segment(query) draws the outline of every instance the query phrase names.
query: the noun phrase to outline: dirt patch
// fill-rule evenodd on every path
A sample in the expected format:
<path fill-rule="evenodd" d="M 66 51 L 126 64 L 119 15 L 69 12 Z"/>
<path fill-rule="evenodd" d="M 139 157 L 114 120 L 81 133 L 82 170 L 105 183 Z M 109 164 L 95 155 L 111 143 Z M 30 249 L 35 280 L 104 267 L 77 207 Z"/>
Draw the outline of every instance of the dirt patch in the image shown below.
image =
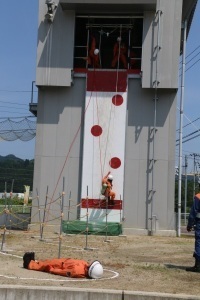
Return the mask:
<path fill-rule="evenodd" d="M 5 239 L 2 250 L 0 253 L 0 284 L 28 285 L 45 286 L 54 286 L 94 288 L 137 291 L 157 292 L 179 294 L 196 295 L 200 295 L 200 273 L 185 272 L 185 266 L 190 266 L 194 264 L 194 260 L 192 256 L 194 245 L 194 239 L 192 236 L 176 237 L 142 236 L 124 236 L 114 237 L 94 236 L 74 235 L 64 235 L 60 240 L 58 233 L 44 232 L 42 241 L 38 232 L 28 231 L 11 231 L 6 233 Z M 103 279 L 99 280 L 84 279 L 80 280 L 67 278 L 46 273 L 27 270 L 23 268 L 23 262 L 22 260 L 23 254 L 28 251 L 34 251 L 37 259 L 53 258 L 58 257 L 60 252 L 60 257 L 68 257 L 82 259 L 86 260 L 90 262 L 97 259 L 101 262 L 105 270 Z"/>

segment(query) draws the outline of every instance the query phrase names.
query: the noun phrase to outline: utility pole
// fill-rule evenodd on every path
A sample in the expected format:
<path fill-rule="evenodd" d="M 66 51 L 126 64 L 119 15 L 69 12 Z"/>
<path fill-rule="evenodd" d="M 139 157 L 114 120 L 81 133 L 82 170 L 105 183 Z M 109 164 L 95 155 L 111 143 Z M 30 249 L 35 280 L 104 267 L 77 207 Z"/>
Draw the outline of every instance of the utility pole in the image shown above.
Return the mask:
<path fill-rule="evenodd" d="M 183 119 L 183 113 L 184 103 L 183 105 L 184 99 L 184 91 L 185 71 L 185 63 L 186 45 L 187 25 L 187 20 L 185 20 L 185 21 L 182 25 L 183 31 L 184 29 L 183 40 L 183 44 L 182 61 L 182 65 L 181 84 L 181 88 L 180 107 L 180 116 L 179 135 L 179 175 L 178 194 L 178 208 L 177 235 L 179 238 L 181 235 L 181 191 L 182 171 L 182 139 Z"/>
<path fill-rule="evenodd" d="M 185 169 L 185 203 L 184 208 L 185 222 L 185 226 L 186 224 L 186 220 L 187 206 L 187 170 L 188 164 L 187 155 L 185 155 L 185 167 L 184 165 Z"/>

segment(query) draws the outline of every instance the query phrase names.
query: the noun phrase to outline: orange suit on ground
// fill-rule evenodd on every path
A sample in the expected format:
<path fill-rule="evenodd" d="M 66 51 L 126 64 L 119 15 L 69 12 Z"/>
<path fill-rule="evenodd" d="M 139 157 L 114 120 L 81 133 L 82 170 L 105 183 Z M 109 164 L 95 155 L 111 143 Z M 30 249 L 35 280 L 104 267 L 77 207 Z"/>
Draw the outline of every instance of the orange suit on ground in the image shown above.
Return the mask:
<path fill-rule="evenodd" d="M 57 275 L 70 277 L 73 278 L 81 278 L 88 277 L 88 271 L 89 265 L 86 261 L 82 260 L 67 258 L 59 258 L 57 259 L 53 259 L 41 260 L 37 261 L 31 260 L 28 266 L 29 271 L 30 270 L 41 271 Z"/>
<path fill-rule="evenodd" d="M 110 200 L 114 200 L 115 198 L 115 192 L 112 191 L 112 185 L 113 187 L 112 181 L 108 180 L 108 176 L 110 173 L 109 171 L 108 173 L 102 180 L 102 187 L 106 186 L 105 191 L 103 191 L 103 195 L 106 195 L 104 196 L 110 198 Z"/>

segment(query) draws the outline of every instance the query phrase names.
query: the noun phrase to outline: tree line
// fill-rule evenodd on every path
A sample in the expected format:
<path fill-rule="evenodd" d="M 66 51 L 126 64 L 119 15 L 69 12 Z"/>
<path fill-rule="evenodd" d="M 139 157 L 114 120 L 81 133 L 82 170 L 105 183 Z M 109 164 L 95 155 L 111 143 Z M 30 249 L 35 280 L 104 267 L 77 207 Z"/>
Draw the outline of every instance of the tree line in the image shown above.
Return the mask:
<path fill-rule="evenodd" d="M 198 179 L 195 175 L 195 179 L 193 175 L 192 175 L 190 176 L 188 176 L 186 190 L 187 188 L 187 197 L 185 194 L 185 176 L 182 177 L 181 190 L 181 212 L 184 212 L 185 208 L 185 203 L 186 201 L 187 213 L 191 212 L 190 211 L 190 209 L 193 203 L 193 195 L 199 192 L 199 186 Z M 176 175 L 175 180 L 175 212 L 178 212 L 178 196 L 179 198 L 178 191 L 178 179 Z"/>
<path fill-rule="evenodd" d="M 4 157 L 0 155 L 0 192 L 4 192 L 7 191 L 8 193 L 12 191 L 14 193 L 24 193 L 25 189 L 24 190 L 24 185 L 29 185 L 32 192 L 33 187 L 33 178 L 34 164 L 34 160 L 30 160 L 26 159 L 25 160 L 18 158 L 13 155 L 9 155 Z M 199 192 L 199 187 L 197 177 L 194 185 L 194 180 L 192 176 L 189 176 L 187 182 L 187 196 L 185 200 L 185 182 L 183 177 L 181 188 L 182 186 L 181 195 L 181 211 L 184 212 L 185 202 L 186 200 L 187 206 L 187 211 L 189 212 L 191 206 L 193 201 L 194 187 L 195 185 L 195 193 Z M 178 179 L 175 175 L 175 202 L 174 200 L 175 208 L 175 212 L 178 212 Z"/>
<path fill-rule="evenodd" d="M 26 159 L 25 160 L 18 158 L 13 155 L 9 155 L 4 157 L 0 155 L 0 192 L 5 192 L 10 193 L 11 191 L 14 193 L 24 193 L 25 189 L 24 190 L 24 185 L 28 185 L 30 186 L 30 190 L 32 190 L 33 186 L 33 176 L 34 164 L 34 160 L 30 160 Z"/>

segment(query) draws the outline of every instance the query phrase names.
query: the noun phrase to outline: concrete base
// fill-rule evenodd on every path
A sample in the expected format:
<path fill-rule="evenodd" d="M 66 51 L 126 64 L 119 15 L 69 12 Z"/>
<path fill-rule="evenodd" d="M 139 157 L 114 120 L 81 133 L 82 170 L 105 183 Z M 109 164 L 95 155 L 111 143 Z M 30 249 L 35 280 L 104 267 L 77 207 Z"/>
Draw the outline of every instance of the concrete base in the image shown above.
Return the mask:
<path fill-rule="evenodd" d="M 123 228 L 123 235 L 143 235 L 150 236 L 148 235 L 159 236 L 170 236 L 174 237 L 178 235 L 177 234 L 175 230 L 161 230 L 153 231 L 152 234 L 146 229 L 130 228 Z"/>
<path fill-rule="evenodd" d="M 122 235 L 143 235 L 147 236 L 151 235 L 151 231 L 150 233 L 147 229 L 131 228 L 123 228 L 122 231 L 123 229 Z M 152 234 L 154 236 L 170 236 L 174 237 L 177 236 L 177 232 L 174 230 L 155 230 L 157 231 L 153 231 Z M 60 230 L 60 224 L 52 224 L 50 225 L 45 225 L 44 228 L 44 233 L 47 232 L 55 233 L 59 234 Z M 40 225 L 37 223 L 35 223 L 29 224 L 28 229 L 29 230 L 38 231 L 39 234 L 40 230 Z"/>
<path fill-rule="evenodd" d="M 137 292 L 117 290 L 89 289 L 73 288 L 60 288 L 48 287 L 26 286 L 0 285 L 0 299 L 7 300 L 14 300 L 23 299 L 36 300 L 40 299 L 47 300 L 67 299 L 74 300 L 91 300 L 89 299 L 102 300 L 104 299 L 109 300 L 146 300 L 144 299 L 153 300 L 193 300 L 200 300 L 200 297 L 198 296 L 175 294 L 155 293 L 141 292 Z"/>

